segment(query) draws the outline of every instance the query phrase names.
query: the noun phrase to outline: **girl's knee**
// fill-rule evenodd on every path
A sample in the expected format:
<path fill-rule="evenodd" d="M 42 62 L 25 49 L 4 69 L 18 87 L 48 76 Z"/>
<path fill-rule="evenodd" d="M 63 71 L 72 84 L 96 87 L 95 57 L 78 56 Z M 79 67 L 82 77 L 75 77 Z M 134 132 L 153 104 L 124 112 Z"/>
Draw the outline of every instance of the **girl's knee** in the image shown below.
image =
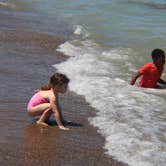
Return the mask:
<path fill-rule="evenodd" d="M 51 113 L 52 109 L 51 104 L 48 105 L 48 109 Z"/>
<path fill-rule="evenodd" d="M 43 103 L 45 104 L 41 104 L 40 106 L 42 109 L 43 107 L 45 111 L 52 109 L 51 108 L 51 104 L 49 103 Z"/>
<path fill-rule="evenodd" d="M 44 114 L 48 112 L 48 113 L 52 114 L 50 113 L 52 112 L 50 103 L 43 103 L 45 104 L 38 105 L 31 108 L 27 111 L 29 116 L 33 117 L 42 115 L 44 112 Z"/>

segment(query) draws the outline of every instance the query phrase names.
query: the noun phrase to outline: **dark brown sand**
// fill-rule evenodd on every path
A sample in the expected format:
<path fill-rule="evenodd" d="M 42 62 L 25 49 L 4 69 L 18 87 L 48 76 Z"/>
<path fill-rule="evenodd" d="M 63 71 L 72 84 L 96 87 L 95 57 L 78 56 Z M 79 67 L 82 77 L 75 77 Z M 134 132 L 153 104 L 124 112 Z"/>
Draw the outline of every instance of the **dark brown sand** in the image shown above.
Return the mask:
<path fill-rule="evenodd" d="M 83 97 L 79 96 L 74 93 L 69 91 L 64 95 L 60 95 L 60 103 L 64 118 L 66 120 L 65 125 L 69 127 L 70 131 L 63 131 L 58 129 L 53 118 L 51 118 L 49 122 L 50 126 L 46 127 L 35 124 L 35 119 L 31 119 L 26 113 L 26 105 L 34 90 L 38 88 L 48 80 L 50 75 L 56 71 L 51 65 L 64 61 L 67 58 L 56 52 L 55 50 L 58 45 L 65 40 L 60 36 L 50 36 L 46 34 L 23 30 L 12 29 L 8 29 L 0 30 L 0 91 L 1 89 L 0 98 L 0 165 L 5 166 L 70 166 L 68 165 L 75 166 L 124 166 L 126 165 L 113 159 L 109 156 L 105 154 L 104 145 L 104 139 L 101 135 L 97 133 L 97 129 L 90 125 L 87 118 L 95 115 L 95 110 L 86 103 Z M 11 18 L 4 15 L 1 19 L 1 27 L 6 25 L 6 20 Z M 21 29 L 22 24 L 17 24 L 18 28 Z M 15 17 L 15 22 L 19 21 Z"/>

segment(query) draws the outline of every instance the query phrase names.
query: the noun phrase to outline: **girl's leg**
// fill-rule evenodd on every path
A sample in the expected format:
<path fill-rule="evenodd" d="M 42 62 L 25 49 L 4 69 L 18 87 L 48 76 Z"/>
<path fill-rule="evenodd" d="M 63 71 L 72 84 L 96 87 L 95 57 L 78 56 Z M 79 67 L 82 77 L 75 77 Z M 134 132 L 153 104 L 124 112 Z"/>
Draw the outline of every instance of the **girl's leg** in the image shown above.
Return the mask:
<path fill-rule="evenodd" d="M 44 111 L 52 109 L 50 107 L 50 103 L 44 103 L 36 106 L 35 106 L 28 110 L 28 114 L 33 117 L 36 116 L 42 115 Z"/>
<path fill-rule="evenodd" d="M 46 125 L 44 124 L 48 125 L 44 122 L 51 116 L 52 113 L 52 110 L 48 109 L 49 110 L 45 110 L 38 121 L 36 122 L 40 124 L 43 124 Z"/>
<path fill-rule="evenodd" d="M 52 112 L 52 111 L 50 107 L 50 103 L 43 103 L 45 104 L 41 104 L 31 108 L 32 109 L 28 110 L 29 115 L 32 116 L 37 116 L 41 115 L 40 119 L 37 121 L 37 123 L 45 125 L 48 125 L 44 122 L 51 116 Z"/>

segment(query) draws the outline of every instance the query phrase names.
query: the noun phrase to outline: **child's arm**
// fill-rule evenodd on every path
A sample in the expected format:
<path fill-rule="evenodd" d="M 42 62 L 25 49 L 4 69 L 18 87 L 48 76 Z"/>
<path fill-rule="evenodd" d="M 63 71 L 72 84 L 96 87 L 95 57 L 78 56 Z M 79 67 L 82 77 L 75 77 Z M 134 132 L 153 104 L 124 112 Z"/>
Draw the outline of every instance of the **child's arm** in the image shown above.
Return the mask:
<path fill-rule="evenodd" d="M 50 98 L 50 102 L 53 113 L 56 121 L 59 128 L 65 130 L 69 130 L 69 128 L 64 127 L 63 123 L 62 122 L 60 113 L 58 107 L 56 98 L 53 94 Z"/>
<path fill-rule="evenodd" d="M 130 82 L 131 85 L 134 85 L 136 81 L 142 74 L 139 72 L 137 72 L 133 77 L 131 81 Z"/>

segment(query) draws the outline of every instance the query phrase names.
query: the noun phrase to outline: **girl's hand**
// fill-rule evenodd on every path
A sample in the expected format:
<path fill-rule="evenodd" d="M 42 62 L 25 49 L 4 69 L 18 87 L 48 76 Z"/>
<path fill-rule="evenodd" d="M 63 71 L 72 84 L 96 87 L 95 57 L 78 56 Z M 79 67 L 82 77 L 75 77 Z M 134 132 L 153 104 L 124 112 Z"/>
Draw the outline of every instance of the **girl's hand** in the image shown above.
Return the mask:
<path fill-rule="evenodd" d="M 58 125 L 59 129 L 64 130 L 69 130 L 69 128 L 63 126 L 59 126 Z"/>

